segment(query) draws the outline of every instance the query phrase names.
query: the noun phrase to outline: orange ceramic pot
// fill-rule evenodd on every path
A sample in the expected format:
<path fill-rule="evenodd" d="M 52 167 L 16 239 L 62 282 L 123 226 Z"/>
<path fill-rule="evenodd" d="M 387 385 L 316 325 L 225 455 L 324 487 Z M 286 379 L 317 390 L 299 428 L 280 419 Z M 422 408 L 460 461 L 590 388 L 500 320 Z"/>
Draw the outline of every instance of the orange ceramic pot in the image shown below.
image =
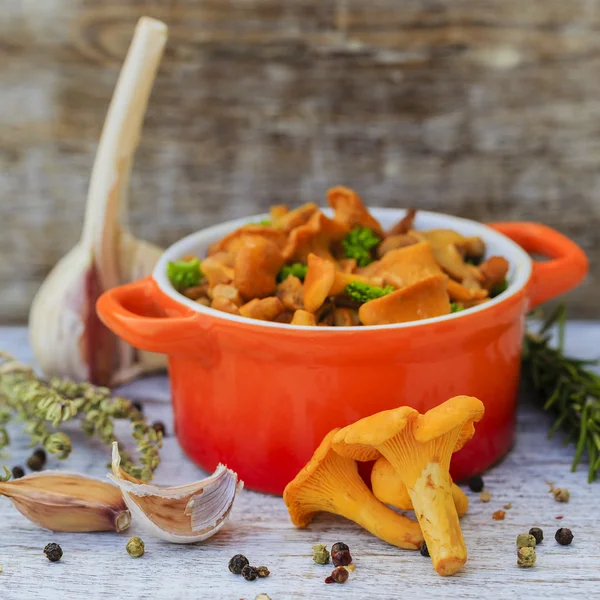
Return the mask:
<path fill-rule="evenodd" d="M 407 324 L 346 328 L 298 327 L 237 317 L 199 305 L 177 293 L 166 278 L 167 263 L 191 253 L 202 257 L 210 244 L 249 220 L 229 222 L 188 236 L 165 251 L 151 277 L 110 290 L 99 299 L 97 307 L 100 317 L 112 331 L 137 348 L 168 354 L 176 434 L 188 457 L 209 471 L 221 461 L 239 473 L 248 488 L 278 495 L 303 466 L 328 431 L 382 410 L 408 404 L 423 412 L 457 394 L 475 395 L 484 402 L 486 411 L 473 440 L 452 458 L 452 476 L 457 480 L 481 471 L 500 459 L 513 444 L 522 341 L 526 313 L 533 307 L 577 285 L 585 276 L 588 261 L 578 246 L 554 230 L 535 223 L 503 223 L 489 226 L 437 213 L 418 212 L 416 229 L 450 228 L 467 235 L 479 235 L 486 241 L 489 255 L 499 254 L 510 260 L 509 287 L 504 293 L 484 305 L 459 313 Z M 373 214 L 387 227 L 404 215 L 402 210 L 372 209 Z M 551 258 L 544 262 L 534 262 L 526 252 L 534 252 Z"/>

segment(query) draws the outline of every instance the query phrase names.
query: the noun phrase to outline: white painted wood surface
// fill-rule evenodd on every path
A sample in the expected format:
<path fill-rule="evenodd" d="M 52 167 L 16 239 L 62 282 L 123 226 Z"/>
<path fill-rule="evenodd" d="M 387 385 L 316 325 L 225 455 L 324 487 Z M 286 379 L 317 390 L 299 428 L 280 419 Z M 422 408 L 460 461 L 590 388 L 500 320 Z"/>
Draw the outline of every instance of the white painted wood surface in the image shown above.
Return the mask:
<path fill-rule="evenodd" d="M 219 534 L 205 543 L 191 546 L 174 546 L 146 536 L 135 524 L 124 534 L 54 534 L 41 530 L 21 516 L 7 499 L 0 499 L 0 563 L 5 567 L 0 576 L 0 600 L 75 599 L 148 599 L 253 600 L 261 591 L 274 600 L 349 598 L 356 599 L 451 598 L 600 598 L 600 483 L 587 485 L 585 465 L 570 474 L 571 448 L 562 448 L 559 438 L 549 441 L 545 437 L 551 419 L 524 399 L 519 410 L 517 445 L 504 461 L 485 475 L 486 489 L 492 493 L 491 503 L 484 504 L 470 491 L 471 505 L 462 523 L 470 558 L 462 574 L 443 580 L 418 552 L 403 551 L 387 545 L 342 518 L 320 515 L 307 530 L 296 530 L 289 522 L 282 499 L 244 491 L 236 502 L 231 520 Z M 356 568 L 345 585 L 322 583 L 332 568 L 317 566 L 311 561 L 311 545 L 320 541 L 328 545 L 342 540 L 350 545 Z M 150 419 L 162 419 L 170 426 L 169 392 L 166 377 L 153 377 L 128 386 L 128 396 L 142 400 Z M 204 475 L 182 454 L 173 435 L 167 438 L 156 483 L 171 484 L 189 482 Z M 74 434 L 76 450 L 65 464 L 51 460 L 49 466 L 103 476 L 109 451 L 99 444 L 93 445 Z M 568 350 L 581 356 L 594 357 L 600 352 L 600 323 L 572 323 L 568 335 Z M 537 565 L 531 570 L 516 567 L 515 536 L 533 526 L 543 527 L 545 540 L 537 550 Z M 242 552 L 254 565 L 267 564 L 272 574 L 268 579 L 249 582 L 229 573 L 226 566 L 231 555 Z M 0 347 L 28 362 L 31 358 L 24 328 L 0 328 Z M 26 441 L 13 425 L 12 454 L 0 459 L 0 464 L 23 464 L 29 452 Z M 143 559 L 132 559 L 125 553 L 126 540 L 133 534 L 141 534 L 147 545 Z M 558 505 L 548 492 L 547 479 L 571 490 L 571 502 Z M 62 544 L 64 559 L 58 563 L 48 563 L 41 550 L 50 540 Z M 571 528 L 576 538 L 570 547 L 561 547 L 554 540 L 555 530 L 562 526 Z M 504 521 L 494 521 L 491 513 L 512 502 Z"/>

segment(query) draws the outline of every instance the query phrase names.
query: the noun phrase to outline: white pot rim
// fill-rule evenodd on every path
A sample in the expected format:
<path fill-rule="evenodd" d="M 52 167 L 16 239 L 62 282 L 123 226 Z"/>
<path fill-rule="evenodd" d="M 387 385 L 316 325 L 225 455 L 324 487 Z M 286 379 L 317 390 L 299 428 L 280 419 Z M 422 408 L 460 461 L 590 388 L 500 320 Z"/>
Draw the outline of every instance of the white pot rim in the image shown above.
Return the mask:
<path fill-rule="evenodd" d="M 442 316 L 403 323 L 370 326 L 336 327 L 302 326 L 258 320 L 226 313 L 197 303 L 187 298 L 174 289 L 167 276 L 167 266 L 170 261 L 180 260 L 185 255 L 193 254 L 203 258 L 209 245 L 217 241 L 230 232 L 246 224 L 270 218 L 266 213 L 229 221 L 200 230 L 181 239 L 166 250 L 157 263 L 152 275 L 161 292 L 173 300 L 193 311 L 212 318 L 268 329 L 283 329 L 287 331 L 297 330 L 305 332 L 333 333 L 344 331 L 358 332 L 363 331 L 412 328 L 457 319 L 489 310 L 520 292 L 528 284 L 532 270 L 532 259 L 519 245 L 504 235 L 481 223 L 467 219 L 430 211 L 418 211 L 415 223 L 415 229 L 443 228 L 455 230 L 464 235 L 482 237 L 488 250 L 487 255 L 502 255 L 511 263 L 508 277 L 509 283 L 507 290 L 490 301 L 467 310 Z M 369 208 L 369 212 L 386 228 L 404 216 L 407 210 L 392 208 Z M 321 208 L 325 214 L 331 215 L 331 209 Z"/>

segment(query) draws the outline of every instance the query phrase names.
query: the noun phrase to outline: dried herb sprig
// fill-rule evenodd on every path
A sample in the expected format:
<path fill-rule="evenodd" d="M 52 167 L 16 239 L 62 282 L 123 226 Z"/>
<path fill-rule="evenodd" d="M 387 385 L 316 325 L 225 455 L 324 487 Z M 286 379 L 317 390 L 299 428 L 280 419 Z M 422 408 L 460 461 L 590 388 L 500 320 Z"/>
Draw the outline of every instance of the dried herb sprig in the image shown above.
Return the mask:
<path fill-rule="evenodd" d="M 32 446 L 39 445 L 59 459 L 66 459 L 72 450 L 71 439 L 60 428 L 64 423 L 78 418 L 85 435 L 96 437 L 107 444 L 118 441 L 114 433 L 114 423 L 116 419 L 128 419 L 131 423 L 133 437 L 136 441 L 140 465 L 136 464 L 132 456 L 125 452 L 121 453 L 121 467 L 129 474 L 144 481 L 150 481 L 160 462 L 159 451 L 162 446 L 162 434 L 147 423 L 142 413 L 128 400 L 122 397 L 111 397 L 111 391 L 107 388 L 55 378 L 46 381 L 39 379 L 31 368 L 15 360 L 12 356 L 0 351 L 0 449 L 10 442 L 5 426 L 13 417 L 25 423 L 25 431 L 30 436 Z"/>
<path fill-rule="evenodd" d="M 560 428 L 568 434 L 567 443 L 576 443 L 576 448 L 571 471 L 576 469 L 587 449 L 589 464 L 588 479 L 590 483 L 597 478 L 600 467 L 600 375 L 588 367 L 600 364 L 596 361 L 583 360 L 565 356 L 564 351 L 566 309 L 564 305 L 559 305 L 547 318 L 537 333 L 528 331 L 525 336 L 523 356 L 524 371 L 538 395 L 544 403 L 544 409 L 556 414 L 556 419 L 548 434 L 551 438 Z M 556 348 L 551 345 L 552 332 L 555 328 L 557 332 L 558 343 Z"/>

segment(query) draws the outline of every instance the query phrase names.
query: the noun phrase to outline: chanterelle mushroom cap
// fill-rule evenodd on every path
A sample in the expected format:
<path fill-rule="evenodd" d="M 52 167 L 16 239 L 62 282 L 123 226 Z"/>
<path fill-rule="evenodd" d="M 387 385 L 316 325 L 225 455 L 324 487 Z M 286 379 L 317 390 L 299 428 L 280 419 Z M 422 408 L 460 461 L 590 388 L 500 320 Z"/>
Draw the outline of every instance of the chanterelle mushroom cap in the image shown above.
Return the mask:
<path fill-rule="evenodd" d="M 484 408 L 480 400 L 466 396 L 457 396 L 421 415 L 413 409 L 403 407 L 390 411 L 385 411 L 361 420 L 338 431 L 333 438 L 333 448 L 347 456 L 368 456 L 372 458 L 381 454 L 390 462 L 408 490 L 415 512 L 420 524 L 436 571 L 442 575 L 450 575 L 458 571 L 467 559 L 466 549 L 452 496 L 449 466 L 452 453 L 461 447 L 473 434 L 473 422 L 482 419 Z M 377 452 L 368 452 L 370 447 Z"/>
<path fill-rule="evenodd" d="M 353 190 L 344 186 L 336 186 L 328 190 L 327 195 L 328 203 L 335 211 L 334 220 L 350 228 L 357 226 L 366 227 L 370 229 L 381 238 L 385 236 L 382 228 L 378 221 L 372 216 L 366 208 L 359 195 Z"/>
<path fill-rule="evenodd" d="M 335 429 L 325 437 L 309 462 L 285 488 L 283 496 L 293 524 L 299 527 L 306 527 L 317 512 L 328 512 L 340 515 L 357 523 L 381 539 L 396 546 L 409 549 L 418 549 L 423 538 L 417 523 L 393 511 L 377 500 L 367 487 L 358 472 L 357 465 L 353 460 L 340 456 L 332 450 L 331 441 L 339 429 Z"/>

